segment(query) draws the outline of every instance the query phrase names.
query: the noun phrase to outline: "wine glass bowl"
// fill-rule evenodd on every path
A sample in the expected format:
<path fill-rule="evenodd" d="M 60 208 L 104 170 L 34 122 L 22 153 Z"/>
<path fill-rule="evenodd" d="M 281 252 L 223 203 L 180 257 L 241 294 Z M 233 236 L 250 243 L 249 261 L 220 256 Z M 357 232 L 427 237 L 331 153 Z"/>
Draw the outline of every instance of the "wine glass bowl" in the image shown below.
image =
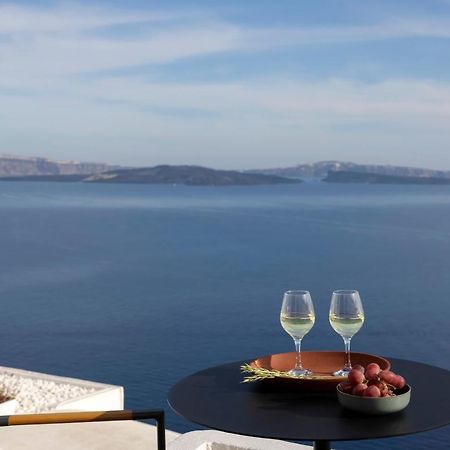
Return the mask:
<path fill-rule="evenodd" d="M 346 361 L 344 367 L 333 374 L 336 376 L 346 376 L 352 368 L 350 354 L 350 343 L 352 338 L 357 333 L 364 323 L 364 311 L 359 293 L 355 290 L 338 290 L 333 292 L 330 306 L 329 317 L 330 324 L 334 330 L 343 338 L 345 346 L 346 356 Z"/>
<path fill-rule="evenodd" d="M 293 290 L 285 292 L 283 299 L 280 315 L 280 321 L 283 328 L 293 339 L 296 347 L 296 359 L 295 366 L 288 372 L 292 375 L 301 377 L 311 375 L 311 371 L 302 367 L 301 358 L 301 343 L 303 338 L 311 329 L 314 325 L 315 321 L 315 313 L 311 297 L 309 291 L 297 290 Z"/>

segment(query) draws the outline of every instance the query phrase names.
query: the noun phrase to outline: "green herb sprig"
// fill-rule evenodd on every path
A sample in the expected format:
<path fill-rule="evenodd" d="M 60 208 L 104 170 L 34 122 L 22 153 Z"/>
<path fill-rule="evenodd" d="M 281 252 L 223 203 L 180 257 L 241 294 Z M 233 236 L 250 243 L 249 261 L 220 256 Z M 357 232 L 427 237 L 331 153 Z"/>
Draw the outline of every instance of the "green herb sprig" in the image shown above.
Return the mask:
<path fill-rule="evenodd" d="M 240 367 L 242 373 L 251 374 L 244 377 L 243 383 L 246 383 L 264 380 L 278 378 L 301 379 L 311 379 L 318 380 L 329 379 L 331 376 L 323 375 L 314 375 L 306 377 L 294 375 L 287 372 L 277 370 L 251 366 L 250 364 L 245 364 Z"/>
<path fill-rule="evenodd" d="M 254 367 L 249 364 L 245 364 L 240 367 L 242 372 L 252 374 L 245 377 L 243 381 L 245 383 L 263 380 L 266 379 L 271 379 L 279 377 L 280 378 L 298 378 L 298 376 L 293 375 L 286 372 L 258 367 Z"/>

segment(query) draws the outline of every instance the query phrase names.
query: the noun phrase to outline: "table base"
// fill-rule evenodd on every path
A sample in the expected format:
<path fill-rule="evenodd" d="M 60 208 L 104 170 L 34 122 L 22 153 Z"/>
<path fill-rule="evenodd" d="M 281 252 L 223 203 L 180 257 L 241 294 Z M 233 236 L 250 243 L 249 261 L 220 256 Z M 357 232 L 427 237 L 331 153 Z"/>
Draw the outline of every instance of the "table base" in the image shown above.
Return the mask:
<path fill-rule="evenodd" d="M 316 450 L 331 450 L 330 441 L 324 440 L 315 440 L 313 444 L 313 449 Z"/>

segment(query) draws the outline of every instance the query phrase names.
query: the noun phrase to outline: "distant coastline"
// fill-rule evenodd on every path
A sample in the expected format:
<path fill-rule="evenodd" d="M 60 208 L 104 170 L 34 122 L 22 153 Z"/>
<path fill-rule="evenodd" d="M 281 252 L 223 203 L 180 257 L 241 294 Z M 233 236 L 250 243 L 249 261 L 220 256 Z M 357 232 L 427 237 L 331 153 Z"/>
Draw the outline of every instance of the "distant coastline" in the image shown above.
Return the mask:
<path fill-rule="evenodd" d="M 178 184 L 194 186 L 218 186 L 286 184 L 301 183 L 301 180 L 271 175 L 256 174 L 233 171 L 217 170 L 196 166 L 174 166 L 164 165 L 147 168 L 120 169 L 93 174 L 88 176 L 76 174 L 67 175 L 63 174 L 14 176 L 0 177 L 0 181 L 9 182 L 21 181 L 26 182 L 67 182 L 137 184 Z"/>
<path fill-rule="evenodd" d="M 423 177 L 411 176 L 403 176 L 385 175 L 369 173 L 342 171 L 329 171 L 326 177 L 322 181 L 329 183 L 354 183 L 377 184 L 405 184 L 428 185 L 450 185 L 450 178 Z"/>
<path fill-rule="evenodd" d="M 89 177 L 83 180 L 84 182 L 99 183 L 117 183 L 140 184 L 180 184 L 194 186 L 214 186 L 247 185 L 284 184 L 301 183 L 301 180 L 282 177 L 275 175 L 266 175 L 249 173 L 227 170 L 218 170 L 197 166 L 184 165 L 179 166 L 162 165 L 148 168 L 122 169 L 106 172 Z"/>
<path fill-rule="evenodd" d="M 294 166 L 278 168 L 260 169 L 248 171 L 253 173 L 268 174 L 287 177 L 310 178 L 318 178 L 322 179 L 327 176 L 329 172 L 347 172 L 370 173 L 368 174 L 408 177 L 443 178 L 450 178 L 450 171 L 429 169 L 416 167 L 388 165 L 360 164 L 342 161 L 322 161 L 308 164 L 299 164 Z"/>
<path fill-rule="evenodd" d="M 264 185 L 301 183 L 305 179 L 311 178 L 329 183 L 403 184 L 438 185 L 450 184 L 450 171 L 387 165 L 368 165 L 336 161 L 324 161 L 281 168 L 239 171 L 235 170 L 220 170 L 194 165 L 160 165 L 152 167 L 123 167 L 100 163 L 69 161 L 54 161 L 39 157 L 23 157 L 7 155 L 0 157 L 0 181 L 21 182 L 73 182 L 96 183 L 145 184 L 176 184 L 196 186 Z"/>
<path fill-rule="evenodd" d="M 6 176 L 0 177 L 0 181 L 9 181 L 14 182 L 18 181 L 33 182 L 78 182 L 82 181 L 87 177 L 84 175 L 80 175 L 72 174 L 70 175 L 39 175 L 17 176 Z"/>

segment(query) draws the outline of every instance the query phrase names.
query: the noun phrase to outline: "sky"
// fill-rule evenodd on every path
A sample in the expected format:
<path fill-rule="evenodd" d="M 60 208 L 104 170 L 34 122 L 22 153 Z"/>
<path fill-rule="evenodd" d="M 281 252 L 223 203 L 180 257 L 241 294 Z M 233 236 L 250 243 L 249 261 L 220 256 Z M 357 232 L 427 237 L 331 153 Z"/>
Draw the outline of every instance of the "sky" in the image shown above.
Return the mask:
<path fill-rule="evenodd" d="M 133 1 L 30 1 L 0 2 L 0 154 L 6 154 L 104 162 L 127 165 L 191 164 L 234 169 L 281 167 L 323 160 L 336 160 L 450 169 L 450 0 L 323 0 Z"/>

